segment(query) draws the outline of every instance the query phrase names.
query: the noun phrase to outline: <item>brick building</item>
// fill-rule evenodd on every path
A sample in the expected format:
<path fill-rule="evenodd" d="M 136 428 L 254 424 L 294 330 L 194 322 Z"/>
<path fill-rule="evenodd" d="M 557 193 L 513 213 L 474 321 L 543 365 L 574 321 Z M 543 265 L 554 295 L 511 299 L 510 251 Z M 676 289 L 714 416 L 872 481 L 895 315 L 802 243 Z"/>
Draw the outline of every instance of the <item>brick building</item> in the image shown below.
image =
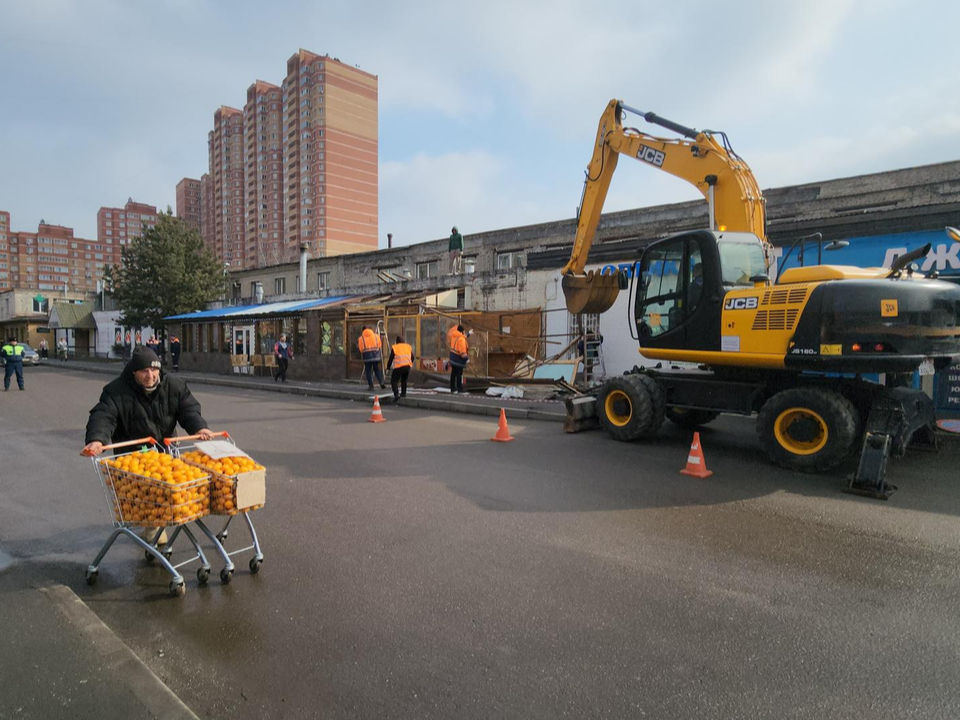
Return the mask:
<path fill-rule="evenodd" d="M 201 176 L 200 185 L 201 213 L 201 223 L 200 232 L 206 246 L 216 254 L 216 226 L 214 208 L 214 203 L 213 182 L 211 177 L 207 172 Z M 217 253 L 217 257 L 222 256 Z"/>
<path fill-rule="evenodd" d="M 219 260 L 234 270 L 247 270 L 296 260 L 303 245 L 314 258 L 376 250 L 378 245 L 378 80 L 374 75 L 326 56 L 300 50 L 288 60 L 282 87 L 258 79 L 249 86 L 243 110 L 222 106 L 214 114 L 214 128 L 208 135 L 208 173 L 199 182 L 200 229 L 205 242 Z"/>
<path fill-rule="evenodd" d="M 248 88 L 244 114 L 245 197 L 246 205 L 246 235 L 249 247 L 255 254 L 245 260 L 244 267 L 260 267 L 293 259 L 286 250 L 283 234 L 283 135 L 281 101 L 281 90 L 278 86 L 258 80 Z"/>
<path fill-rule="evenodd" d="M 182 218 L 199 233 L 201 230 L 202 207 L 201 196 L 201 181 L 189 178 L 183 178 L 176 186 L 176 216 Z"/>
<path fill-rule="evenodd" d="M 376 76 L 345 64 L 334 58 L 317 55 L 302 49 L 288 60 L 286 77 L 283 83 L 283 103 L 285 242 L 290 260 L 294 258 L 301 245 L 306 245 L 313 256 L 321 257 L 376 250 L 378 245 L 378 82 Z"/>
<path fill-rule="evenodd" d="M 220 260 L 237 269 L 255 267 L 252 263 L 256 256 L 255 248 L 247 246 L 245 220 L 244 168 L 243 152 L 244 136 L 243 111 L 222 105 L 214 114 L 214 129 L 208 134 L 210 173 L 212 181 L 213 215 L 213 244 L 211 248 Z"/>
<path fill-rule="evenodd" d="M 142 236 L 144 229 L 155 227 L 157 220 L 157 207 L 128 200 L 123 208 L 101 207 L 97 215 L 98 241 L 111 255 L 109 262 L 119 264 L 121 259 L 120 248 L 128 244 L 133 240 Z"/>
<path fill-rule="evenodd" d="M 113 245 L 76 237 L 72 228 L 41 222 L 35 232 L 12 232 L 9 212 L 0 211 L 0 291 L 16 288 L 26 288 L 61 292 L 65 290 L 92 293 L 97 291 L 97 282 L 102 279 L 104 265 L 115 262 Z"/>

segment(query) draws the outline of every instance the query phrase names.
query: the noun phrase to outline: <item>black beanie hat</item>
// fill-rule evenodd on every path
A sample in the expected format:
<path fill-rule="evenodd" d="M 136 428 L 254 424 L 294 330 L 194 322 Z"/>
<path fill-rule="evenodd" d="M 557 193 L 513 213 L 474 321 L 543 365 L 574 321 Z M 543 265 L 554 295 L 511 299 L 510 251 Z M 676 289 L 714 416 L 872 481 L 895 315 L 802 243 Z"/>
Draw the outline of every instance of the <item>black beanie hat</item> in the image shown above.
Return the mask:
<path fill-rule="evenodd" d="M 129 365 L 130 369 L 134 372 L 150 368 L 161 369 L 161 363 L 159 358 L 155 352 L 148 348 L 141 346 L 137 346 L 132 355 Z"/>

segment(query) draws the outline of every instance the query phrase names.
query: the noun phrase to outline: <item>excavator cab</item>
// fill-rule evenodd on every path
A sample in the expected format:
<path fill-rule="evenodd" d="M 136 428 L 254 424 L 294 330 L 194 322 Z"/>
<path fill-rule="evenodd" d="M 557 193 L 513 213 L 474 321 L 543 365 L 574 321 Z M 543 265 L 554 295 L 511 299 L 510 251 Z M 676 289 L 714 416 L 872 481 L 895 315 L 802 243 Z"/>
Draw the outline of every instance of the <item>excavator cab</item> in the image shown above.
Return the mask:
<path fill-rule="evenodd" d="M 704 230 L 679 234 L 653 243 L 645 248 L 640 260 L 635 301 L 633 309 L 636 334 L 640 347 L 712 352 L 721 350 L 721 319 L 725 296 L 729 290 L 740 287 L 753 287 L 766 282 L 766 260 L 762 241 L 751 233 L 730 233 Z"/>

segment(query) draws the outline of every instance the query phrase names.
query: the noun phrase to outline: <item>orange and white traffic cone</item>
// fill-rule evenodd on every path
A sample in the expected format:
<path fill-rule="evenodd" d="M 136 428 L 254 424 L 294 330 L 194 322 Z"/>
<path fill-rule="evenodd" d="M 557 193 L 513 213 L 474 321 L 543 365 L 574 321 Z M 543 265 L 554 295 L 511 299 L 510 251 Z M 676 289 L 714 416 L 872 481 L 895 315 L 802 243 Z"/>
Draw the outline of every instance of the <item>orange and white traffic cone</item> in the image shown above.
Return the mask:
<path fill-rule="evenodd" d="M 379 397 L 375 396 L 374 401 L 373 410 L 368 422 L 376 423 L 385 422 L 385 419 L 382 413 L 381 407 L 379 401 Z"/>
<path fill-rule="evenodd" d="M 695 432 L 689 453 L 686 467 L 679 472 L 681 474 L 702 479 L 713 475 L 712 471 L 707 470 L 700 440 L 699 432 Z"/>
<path fill-rule="evenodd" d="M 509 442 L 515 440 L 510 434 L 504 409 L 501 409 L 497 432 L 491 441 L 502 442 Z"/>

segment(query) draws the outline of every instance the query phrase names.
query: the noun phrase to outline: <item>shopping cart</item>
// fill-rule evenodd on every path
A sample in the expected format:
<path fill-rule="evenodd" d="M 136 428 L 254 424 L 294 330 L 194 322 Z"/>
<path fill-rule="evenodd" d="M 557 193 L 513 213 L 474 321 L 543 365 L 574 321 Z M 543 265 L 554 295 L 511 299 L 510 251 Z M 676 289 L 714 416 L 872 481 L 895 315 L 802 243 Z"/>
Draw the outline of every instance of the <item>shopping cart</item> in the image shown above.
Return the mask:
<path fill-rule="evenodd" d="M 173 576 L 168 590 L 172 596 L 182 596 L 185 591 L 184 579 L 178 571 L 180 567 L 198 560 L 197 579 L 200 584 L 206 583 L 211 567 L 188 523 L 193 522 L 203 526 L 200 519 L 208 513 L 210 501 L 210 474 L 177 470 L 172 458 L 152 437 L 104 446 L 103 451 L 130 447 L 129 451 L 112 455 L 91 457 L 107 502 L 113 515 L 115 529 L 86 571 L 86 580 L 89 585 L 96 583 L 100 563 L 117 538 L 123 533 L 143 549 L 148 561 L 157 560 Z M 166 527 L 176 527 L 176 532 L 182 530 L 193 546 L 195 554 L 186 561 L 174 565 L 157 548 L 157 543 Z M 152 542 L 145 541 L 132 528 L 157 528 Z"/>
<path fill-rule="evenodd" d="M 183 459 L 187 464 L 194 466 L 211 475 L 210 488 L 210 505 L 209 514 L 227 516 L 227 520 L 220 532 L 215 537 L 217 547 L 226 564 L 221 573 L 221 580 L 225 583 L 230 581 L 234 568 L 231 557 L 250 550 L 254 550 L 254 556 L 250 558 L 248 565 L 251 573 L 257 574 L 264 558 L 254 526 L 249 513 L 262 507 L 262 503 L 238 510 L 237 484 L 239 473 L 228 474 L 199 461 L 196 456 L 200 454 L 195 442 L 199 435 L 180 437 L 168 438 L 163 441 L 173 456 Z M 242 515 L 251 539 L 251 545 L 229 552 L 224 549 L 223 544 L 228 535 L 228 528 L 234 517 L 238 514 Z M 215 438 L 222 438 L 235 447 L 233 440 L 226 431 L 213 434 Z M 170 548 L 179 531 L 178 527 L 170 539 L 168 549 Z"/>

